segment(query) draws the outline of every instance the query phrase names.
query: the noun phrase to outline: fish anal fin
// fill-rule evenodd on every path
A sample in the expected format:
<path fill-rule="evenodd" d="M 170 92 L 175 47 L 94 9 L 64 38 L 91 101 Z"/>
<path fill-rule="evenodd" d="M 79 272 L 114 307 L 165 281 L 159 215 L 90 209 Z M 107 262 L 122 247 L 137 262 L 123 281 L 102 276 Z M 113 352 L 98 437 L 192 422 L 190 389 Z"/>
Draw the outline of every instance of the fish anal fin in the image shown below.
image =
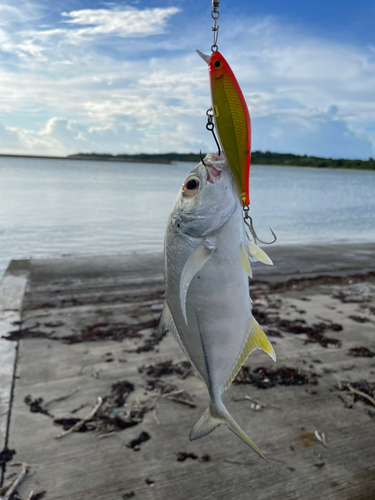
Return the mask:
<path fill-rule="evenodd" d="M 161 336 L 167 331 L 171 332 L 175 338 L 181 349 L 192 366 L 202 380 L 203 378 L 188 354 L 181 339 L 174 321 L 167 302 L 166 300 L 164 303 L 162 312 L 159 324 L 159 336 Z"/>
<path fill-rule="evenodd" d="M 260 349 L 267 353 L 275 362 L 276 360 L 276 355 L 271 343 L 264 332 L 263 332 L 258 323 L 254 318 L 252 318 L 249 326 L 248 335 L 244 347 L 242 351 L 237 359 L 233 369 L 230 374 L 227 380 L 223 385 L 222 393 L 230 386 L 230 385 L 248 356 L 256 349 Z"/>
<path fill-rule="evenodd" d="M 259 261 L 267 265 L 273 265 L 273 263 L 269 256 L 259 247 L 255 244 L 251 242 L 248 242 L 247 247 L 247 251 L 249 259 L 253 262 L 255 261 Z"/>
<path fill-rule="evenodd" d="M 241 254 L 241 261 L 243 269 L 244 269 L 248 276 L 252 278 L 252 272 L 249 260 L 244 248 L 241 244 L 240 246 Z"/>
<path fill-rule="evenodd" d="M 193 278 L 197 273 L 205 264 L 209 259 L 216 247 L 214 243 L 208 240 L 206 240 L 201 243 L 189 257 L 185 264 L 181 274 L 180 283 L 180 302 L 183 315 L 186 323 L 187 323 L 186 306 L 186 298 L 190 283 Z"/>

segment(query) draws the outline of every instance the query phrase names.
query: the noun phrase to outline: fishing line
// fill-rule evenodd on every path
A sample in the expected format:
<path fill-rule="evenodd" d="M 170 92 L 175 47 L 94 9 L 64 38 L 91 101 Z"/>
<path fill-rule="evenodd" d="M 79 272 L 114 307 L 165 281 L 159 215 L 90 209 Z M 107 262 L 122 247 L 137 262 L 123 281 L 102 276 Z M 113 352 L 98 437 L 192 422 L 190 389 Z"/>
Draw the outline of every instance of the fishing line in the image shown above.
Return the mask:
<path fill-rule="evenodd" d="M 259 239 L 254 228 L 252 219 L 249 214 L 250 206 L 248 205 L 243 206 L 244 215 L 243 219 L 247 229 L 246 234 L 249 240 L 253 239 L 254 243 L 271 244 L 275 242 L 278 239 L 272 229 L 270 228 L 273 238 L 271 242 L 266 242 Z M 212 33 L 213 31 L 213 44 L 211 47 L 212 54 L 218 51 L 218 43 L 219 26 L 217 22 L 220 16 L 219 10 L 220 0 L 212 0 L 212 5 L 213 9 L 211 12 L 211 17 L 213 20 Z M 220 145 L 214 131 L 215 126 L 214 121 L 214 112 L 212 107 L 206 111 L 207 119 L 206 129 L 212 133 L 214 139 L 218 149 L 218 157 L 221 153 Z M 243 204 L 245 201 L 243 198 Z"/>
<path fill-rule="evenodd" d="M 218 38 L 219 26 L 217 22 L 220 16 L 219 9 L 220 0 L 212 0 L 212 5 L 213 9 L 211 13 L 211 16 L 213 20 L 212 33 L 213 31 L 213 44 L 211 47 L 211 52 L 215 52 L 219 49 L 217 44 Z M 211 107 L 206 111 L 207 119 L 206 129 L 212 133 L 214 139 L 218 149 L 218 156 L 222 155 L 219 143 L 214 131 L 215 126 L 213 120 L 213 111 Z"/>
<path fill-rule="evenodd" d="M 218 10 L 220 2 L 220 0 L 212 0 L 212 3 L 213 9 L 211 13 L 211 16 L 213 20 L 213 25 L 212 29 L 213 35 L 213 44 L 211 47 L 212 52 L 218 51 L 218 47 L 217 43 L 218 37 L 219 27 L 217 23 L 218 18 L 219 20 L 220 14 Z"/>

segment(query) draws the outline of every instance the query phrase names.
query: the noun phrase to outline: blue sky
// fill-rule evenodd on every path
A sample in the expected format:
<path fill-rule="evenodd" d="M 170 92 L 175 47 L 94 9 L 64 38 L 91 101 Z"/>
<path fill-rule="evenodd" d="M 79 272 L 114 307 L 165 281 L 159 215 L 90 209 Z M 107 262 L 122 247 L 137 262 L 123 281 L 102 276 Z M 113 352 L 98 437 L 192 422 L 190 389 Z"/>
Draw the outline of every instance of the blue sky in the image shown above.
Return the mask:
<path fill-rule="evenodd" d="M 215 147 L 205 127 L 205 111 L 210 105 L 207 67 L 195 53 L 197 48 L 208 54 L 211 43 L 211 0 L 158 0 L 121 2 L 25 0 L 2 0 L 0 4 L 0 153 L 64 155 L 80 151 L 120 153 L 211 150 Z M 250 110 L 253 128 L 253 150 L 267 150 L 324 156 L 354 158 L 375 157 L 375 2 L 334 0 L 307 2 L 292 0 L 264 0 L 256 2 L 239 0 L 221 0 L 220 13 L 219 49 L 231 65 L 242 88 Z"/>

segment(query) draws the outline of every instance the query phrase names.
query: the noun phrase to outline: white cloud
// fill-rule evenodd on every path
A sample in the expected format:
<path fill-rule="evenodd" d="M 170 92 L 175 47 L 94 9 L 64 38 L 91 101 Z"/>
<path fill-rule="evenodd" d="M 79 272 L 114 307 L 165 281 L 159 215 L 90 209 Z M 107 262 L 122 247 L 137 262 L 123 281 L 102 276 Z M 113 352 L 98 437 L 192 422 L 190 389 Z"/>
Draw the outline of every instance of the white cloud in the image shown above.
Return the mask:
<path fill-rule="evenodd" d="M 62 156 L 80 151 L 85 152 L 123 152 L 127 153 L 149 151 L 164 151 L 179 150 L 190 151 L 203 146 L 201 142 L 187 139 L 192 132 L 190 124 L 186 121 L 161 128 L 156 127 L 138 128 L 129 127 L 129 124 L 101 127 L 103 126 L 89 127 L 75 121 L 71 121 L 63 118 L 53 117 L 37 131 L 11 127 L 0 127 L 0 149 L 3 153 L 14 154 L 38 154 L 54 156 Z"/>
<path fill-rule="evenodd" d="M 62 13 L 64 24 L 70 24 L 70 28 L 34 29 L 12 33 L 12 42 L 5 33 L 0 34 L 0 51 L 13 53 L 22 58 L 29 56 L 45 61 L 49 58 L 57 57 L 56 48 L 61 52 L 62 45 L 76 45 L 100 36 L 116 36 L 122 38 L 146 37 L 164 33 L 168 20 L 181 10 L 175 7 L 142 9 L 130 7 L 103 9 L 86 9 Z M 20 15 L 20 9 L 9 6 L 9 10 L 16 15 Z"/>
<path fill-rule="evenodd" d="M 193 39 L 183 32 L 174 41 L 166 34 L 151 42 L 148 35 L 164 32 L 168 19 L 178 11 L 172 8 L 145 10 L 122 8 L 122 10 L 106 9 L 73 11 L 63 17 L 70 27 L 44 30 L 12 31 L 5 28 L 0 32 L 0 49 L 17 55 L 17 65 L 6 60 L 0 69 L 0 109 L 2 126 L 7 126 L 7 115 L 24 116 L 28 124 L 4 129 L 16 142 L 10 140 L 8 150 L 2 140 L 1 151 L 16 152 L 22 148 L 30 153 L 66 154 L 81 150 L 119 153 L 136 151 L 205 150 L 214 146 L 211 137 L 205 130 L 205 112 L 209 104 L 207 68 L 192 49 L 203 44 L 199 29 Z M 304 35 L 271 19 L 236 22 L 220 35 L 220 47 L 233 68 L 248 102 L 253 122 L 253 149 L 267 149 L 300 153 L 366 157 L 375 149 L 375 66 L 372 48 L 358 48 Z M 148 16 L 152 10 L 155 23 L 150 25 Z M 121 49 L 116 54 L 115 47 L 118 42 Z"/>
<path fill-rule="evenodd" d="M 5 26 L 10 25 L 13 21 L 20 22 L 24 22 L 36 19 L 39 17 L 41 10 L 35 2 L 31 2 L 27 0 L 2 0 L 0 7 L 0 26 Z"/>
<path fill-rule="evenodd" d="M 119 9 L 110 10 L 106 9 L 88 9 L 69 12 L 61 14 L 68 18 L 65 22 L 72 25 L 91 26 L 84 28 L 80 28 L 76 30 L 70 30 L 65 33 L 68 35 L 79 36 L 106 34 L 115 34 L 122 37 L 139 36 L 145 36 L 162 33 L 169 18 L 180 10 L 174 7 L 164 8 L 157 8 L 140 10 L 129 7 L 121 10 Z"/>

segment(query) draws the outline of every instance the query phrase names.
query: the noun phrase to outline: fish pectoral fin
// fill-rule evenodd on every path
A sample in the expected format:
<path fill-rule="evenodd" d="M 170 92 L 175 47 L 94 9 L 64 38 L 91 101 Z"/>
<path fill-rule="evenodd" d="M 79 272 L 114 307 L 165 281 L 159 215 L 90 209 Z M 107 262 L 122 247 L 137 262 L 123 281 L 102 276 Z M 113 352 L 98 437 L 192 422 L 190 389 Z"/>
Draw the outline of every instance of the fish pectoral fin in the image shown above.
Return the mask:
<path fill-rule="evenodd" d="M 247 339 L 243 349 L 236 361 L 234 367 L 231 372 L 227 380 L 222 387 L 222 392 L 224 392 L 230 385 L 248 356 L 256 349 L 260 349 L 267 353 L 275 362 L 276 360 L 276 355 L 271 343 L 264 332 L 263 332 L 258 323 L 254 318 L 252 318 L 249 326 Z"/>
<path fill-rule="evenodd" d="M 244 247 L 241 245 L 240 244 L 241 254 L 241 260 L 242 266 L 245 271 L 250 278 L 252 278 L 252 272 L 251 267 L 248 256 L 245 251 Z"/>
<path fill-rule="evenodd" d="M 162 312 L 159 324 L 159 336 L 162 337 L 165 332 L 169 331 L 172 333 L 180 347 L 183 352 L 195 371 L 196 371 L 199 377 L 203 380 L 201 375 L 193 362 L 187 352 L 181 339 L 174 321 L 168 305 L 166 300 L 164 303 Z"/>
<path fill-rule="evenodd" d="M 269 256 L 259 247 L 255 244 L 251 242 L 248 242 L 247 249 L 247 253 L 250 260 L 250 261 L 254 262 L 255 261 L 259 261 L 267 265 L 273 265 L 273 263 Z"/>
<path fill-rule="evenodd" d="M 208 261 L 216 247 L 214 240 L 208 240 L 206 239 L 200 244 L 190 256 L 185 264 L 181 274 L 180 285 L 180 302 L 183 315 L 186 323 L 187 323 L 186 306 L 186 298 L 189 286 L 192 280 L 195 275 L 205 264 Z"/>

